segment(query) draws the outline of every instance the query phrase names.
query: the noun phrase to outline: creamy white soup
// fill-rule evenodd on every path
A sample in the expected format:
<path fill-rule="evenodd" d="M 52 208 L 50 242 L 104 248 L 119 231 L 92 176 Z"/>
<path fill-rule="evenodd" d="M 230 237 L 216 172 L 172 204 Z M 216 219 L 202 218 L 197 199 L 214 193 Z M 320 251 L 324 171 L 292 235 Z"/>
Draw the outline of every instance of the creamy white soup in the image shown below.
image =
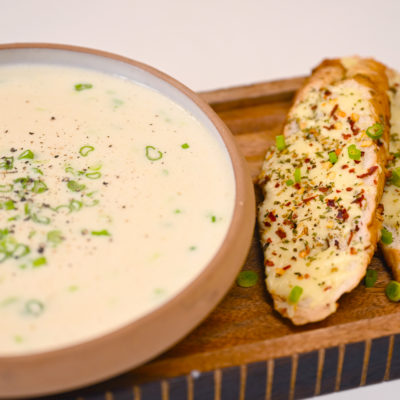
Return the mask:
<path fill-rule="evenodd" d="M 112 331 L 146 314 L 173 297 L 200 273 L 215 254 L 227 233 L 233 211 L 235 188 L 231 162 L 221 142 L 188 112 L 158 92 L 124 79 L 85 69 L 40 65 L 13 65 L 0 68 L 0 355 L 24 354 L 53 349 L 81 342 Z"/>

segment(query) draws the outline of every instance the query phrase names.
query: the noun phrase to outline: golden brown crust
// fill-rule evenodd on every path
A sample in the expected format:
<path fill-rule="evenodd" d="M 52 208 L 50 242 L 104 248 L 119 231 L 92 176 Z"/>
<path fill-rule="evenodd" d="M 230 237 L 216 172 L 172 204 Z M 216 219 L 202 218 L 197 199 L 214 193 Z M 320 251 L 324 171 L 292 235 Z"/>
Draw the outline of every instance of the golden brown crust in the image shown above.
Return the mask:
<path fill-rule="evenodd" d="M 381 243 L 380 246 L 382 250 L 385 260 L 391 269 L 394 276 L 395 280 L 400 281 L 400 250 L 385 245 Z"/>
<path fill-rule="evenodd" d="M 284 130 L 285 136 L 290 135 L 290 129 L 289 122 L 292 110 L 306 96 L 308 91 L 313 88 L 318 89 L 328 85 L 333 85 L 347 79 L 353 79 L 364 86 L 368 87 L 372 96 L 371 103 L 377 120 L 382 122 L 384 130 L 381 140 L 374 144 L 377 164 L 381 167 L 378 171 L 376 182 L 376 196 L 374 206 L 370 221 L 365 221 L 370 235 L 370 246 L 364 250 L 367 254 L 365 265 L 360 266 L 358 275 L 353 277 L 351 281 L 344 287 L 338 297 L 342 294 L 350 291 L 356 287 L 365 274 L 368 265 L 375 251 L 380 235 L 382 219 L 382 208 L 378 205 L 382 196 L 385 183 L 385 167 L 388 156 L 390 110 L 389 101 L 387 93 L 388 85 L 385 66 L 372 59 L 355 58 L 355 62 L 348 66 L 343 64 L 340 59 L 331 59 L 323 61 L 320 65 L 315 68 L 303 87 L 297 93 L 292 107 L 288 115 Z M 312 308 L 298 307 L 295 314 L 290 317 L 294 324 L 301 325 L 306 323 L 319 321 L 336 311 L 337 303 L 331 303 Z M 275 308 L 283 315 L 288 317 L 285 307 L 279 297 L 272 294 Z M 390 252 L 386 253 L 397 263 L 400 279 L 400 252 Z"/>

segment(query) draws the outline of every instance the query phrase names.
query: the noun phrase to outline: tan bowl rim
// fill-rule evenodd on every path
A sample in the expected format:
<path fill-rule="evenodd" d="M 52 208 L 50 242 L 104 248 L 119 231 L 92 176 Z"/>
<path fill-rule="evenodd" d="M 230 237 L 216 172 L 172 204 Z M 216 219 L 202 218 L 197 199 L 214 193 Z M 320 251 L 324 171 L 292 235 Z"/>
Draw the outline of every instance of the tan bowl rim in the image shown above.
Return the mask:
<path fill-rule="evenodd" d="M 148 72 L 173 86 L 186 95 L 208 117 L 219 133 L 229 154 L 234 172 L 236 188 L 234 209 L 230 225 L 222 245 L 211 261 L 193 281 L 175 296 L 153 311 L 121 328 L 104 335 L 85 342 L 58 349 L 32 354 L 0 357 L 0 398 L 14 398 L 49 394 L 79 388 L 115 376 L 152 359 L 184 337 L 208 315 L 226 293 L 241 268 L 249 249 L 255 222 L 255 202 L 253 186 L 244 158 L 238 149 L 231 133 L 210 106 L 191 90 L 173 78 L 147 65 L 113 53 L 72 45 L 46 43 L 11 43 L 0 45 L 0 50 L 29 49 L 50 49 L 84 53 L 123 62 Z M 134 336 L 134 331 L 149 331 L 148 325 L 153 325 L 155 330 L 163 327 L 162 336 L 157 343 L 152 342 L 151 348 L 133 362 L 132 358 L 140 349 L 133 350 L 125 347 L 134 344 L 128 340 Z M 190 299 L 194 292 L 197 297 L 197 302 L 205 302 L 199 306 L 192 304 L 185 305 Z M 75 376 L 69 379 L 59 378 L 60 368 Z M 106 366 L 87 358 L 95 353 L 97 360 L 109 360 Z M 199 294 L 207 288 L 207 298 L 203 300 Z M 160 325 L 160 319 L 167 319 L 169 326 Z M 227 259 L 230 264 L 222 269 Z M 179 334 L 170 334 L 177 329 Z M 182 321 L 183 314 L 188 321 Z M 52 370 L 55 380 L 52 383 Z M 197 307 L 192 313 L 191 307 Z M 176 314 L 180 314 L 182 318 L 177 318 Z"/>

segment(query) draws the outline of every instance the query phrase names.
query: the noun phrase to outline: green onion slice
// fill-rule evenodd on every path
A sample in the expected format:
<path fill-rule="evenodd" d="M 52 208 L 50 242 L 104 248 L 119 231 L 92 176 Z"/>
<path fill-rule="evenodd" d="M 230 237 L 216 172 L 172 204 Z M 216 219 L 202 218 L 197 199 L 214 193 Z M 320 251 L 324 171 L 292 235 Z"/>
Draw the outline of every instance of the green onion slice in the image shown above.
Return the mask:
<path fill-rule="evenodd" d="M 76 91 L 81 91 L 85 90 L 90 89 L 94 86 L 93 85 L 89 83 L 78 83 L 80 84 L 76 84 L 74 87 Z"/>
<path fill-rule="evenodd" d="M 25 303 L 25 311 L 26 313 L 37 317 L 38 316 L 42 314 L 44 310 L 44 304 L 40 301 L 35 299 L 31 299 Z"/>
<path fill-rule="evenodd" d="M 0 169 L 10 170 L 13 169 L 14 165 L 14 157 L 10 156 L 12 157 L 1 157 L 0 165 Z"/>
<path fill-rule="evenodd" d="M 303 292 L 303 288 L 298 286 L 294 286 L 289 295 L 289 299 L 288 299 L 290 303 L 294 304 L 298 303 L 299 300 Z"/>
<path fill-rule="evenodd" d="M 102 176 L 100 172 L 89 172 L 91 173 L 86 173 L 86 175 L 85 176 L 90 179 L 98 179 Z"/>
<path fill-rule="evenodd" d="M 292 186 L 294 183 L 295 182 L 291 179 L 290 179 L 285 182 L 287 186 Z"/>
<path fill-rule="evenodd" d="M 111 235 L 108 231 L 104 229 L 105 230 L 95 231 L 91 231 L 91 235 L 96 236 L 111 236 Z"/>
<path fill-rule="evenodd" d="M 24 159 L 32 159 L 34 158 L 34 154 L 31 150 L 27 149 L 29 150 L 26 150 L 20 154 L 18 158 L 19 160 Z"/>
<path fill-rule="evenodd" d="M 276 146 L 279 151 L 281 151 L 285 149 L 286 147 L 285 139 L 284 135 L 279 135 L 277 136 L 276 137 Z"/>
<path fill-rule="evenodd" d="M 348 147 L 348 154 L 349 158 L 354 160 L 359 161 L 361 157 L 361 150 L 358 149 L 355 144 L 353 144 Z"/>
<path fill-rule="evenodd" d="M 385 291 L 387 296 L 391 301 L 398 302 L 400 299 L 400 283 L 396 281 L 392 281 L 386 286 L 386 290 Z"/>
<path fill-rule="evenodd" d="M 61 231 L 57 230 L 52 230 L 47 233 L 47 241 L 53 244 L 53 245 L 57 245 L 61 243 L 64 239 L 63 239 Z"/>
<path fill-rule="evenodd" d="M 47 264 L 47 260 L 46 257 L 41 257 L 34 259 L 32 262 L 33 267 L 37 268 Z"/>
<path fill-rule="evenodd" d="M 367 128 L 366 133 L 371 139 L 376 140 L 380 138 L 383 134 L 383 125 L 379 123 L 375 123 L 375 124 Z"/>
<path fill-rule="evenodd" d="M 246 271 L 241 271 L 238 276 L 236 281 L 238 286 L 245 288 L 252 287 L 257 284 L 258 279 L 258 275 L 257 273 L 253 271 L 248 270 Z"/>
<path fill-rule="evenodd" d="M 163 156 L 162 152 L 158 150 L 153 146 L 148 145 L 145 149 L 145 154 L 148 160 L 149 159 L 151 161 L 155 161 L 160 160 Z"/>
<path fill-rule="evenodd" d="M 86 185 L 82 184 L 80 184 L 76 181 L 72 180 L 67 183 L 67 187 L 72 191 L 75 192 L 79 192 L 85 189 L 86 187 Z"/>
<path fill-rule="evenodd" d="M 46 184 L 42 181 L 41 180 L 38 180 L 34 181 L 34 186 L 33 184 L 32 192 L 39 194 L 44 192 L 48 190 L 48 188 Z"/>
<path fill-rule="evenodd" d="M 184 149 L 188 149 L 190 147 L 188 143 L 185 143 L 180 146 Z"/>
<path fill-rule="evenodd" d="M 382 228 L 381 233 L 381 239 L 382 243 L 386 244 L 387 245 L 391 244 L 393 241 L 393 237 L 392 232 L 391 232 L 385 228 Z"/>
<path fill-rule="evenodd" d="M 294 178 L 296 183 L 300 183 L 301 179 L 301 170 L 300 168 L 296 168 L 294 174 Z"/>
<path fill-rule="evenodd" d="M 95 148 L 94 147 L 89 145 L 84 145 L 86 146 L 82 146 L 79 151 L 80 155 L 84 157 L 88 156 L 89 153 L 93 151 L 94 151 Z"/>
<path fill-rule="evenodd" d="M 390 181 L 391 183 L 398 187 L 400 187 L 400 167 L 394 168 L 396 169 L 391 170 L 391 174 Z"/>
<path fill-rule="evenodd" d="M 338 158 L 335 151 L 331 151 L 328 153 L 329 159 L 329 161 L 333 164 L 335 164 L 338 160 Z"/>
<path fill-rule="evenodd" d="M 378 274 L 376 270 L 372 269 L 367 269 L 366 275 L 365 278 L 365 286 L 368 288 L 370 288 L 374 286 L 377 280 Z"/>

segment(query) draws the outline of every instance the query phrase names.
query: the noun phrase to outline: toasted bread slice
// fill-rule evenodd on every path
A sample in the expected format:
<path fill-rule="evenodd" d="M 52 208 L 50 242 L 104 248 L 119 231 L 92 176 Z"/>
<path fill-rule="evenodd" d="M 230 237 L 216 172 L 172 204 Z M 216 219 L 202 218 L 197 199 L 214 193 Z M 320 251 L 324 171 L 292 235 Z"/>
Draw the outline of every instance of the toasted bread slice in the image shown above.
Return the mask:
<path fill-rule="evenodd" d="M 276 310 L 299 325 L 324 319 L 337 309 L 337 301 L 342 294 L 351 290 L 360 282 L 373 255 L 381 228 L 379 203 L 383 191 L 388 148 L 390 110 L 387 92 L 388 84 L 385 67 L 374 60 L 354 57 L 346 59 L 325 60 L 315 69 L 303 88 L 299 91 L 291 108 L 283 131 L 284 143 L 281 136 L 277 141 L 277 145 L 268 150 L 259 179 L 265 198 L 259 209 L 259 224 L 265 259 L 267 287 L 273 299 Z"/>
<path fill-rule="evenodd" d="M 400 73 L 388 68 L 387 72 L 390 86 L 389 93 L 391 113 L 391 123 L 389 149 L 391 154 L 390 160 L 388 164 L 388 177 L 382 198 L 382 203 L 384 207 L 384 215 L 383 226 L 388 233 L 382 238 L 386 243 L 380 242 L 381 247 L 386 261 L 390 267 L 396 280 L 400 281 L 400 180 L 398 176 L 400 172 Z"/>

